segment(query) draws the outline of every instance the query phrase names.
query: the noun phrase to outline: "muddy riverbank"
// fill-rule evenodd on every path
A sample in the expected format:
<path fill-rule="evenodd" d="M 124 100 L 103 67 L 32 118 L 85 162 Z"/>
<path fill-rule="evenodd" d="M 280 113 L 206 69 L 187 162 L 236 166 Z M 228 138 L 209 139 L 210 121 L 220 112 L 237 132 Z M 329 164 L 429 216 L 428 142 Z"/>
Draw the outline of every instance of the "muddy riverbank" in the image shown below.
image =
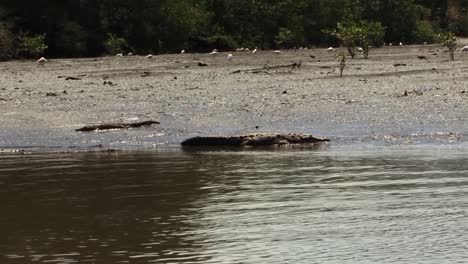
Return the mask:
<path fill-rule="evenodd" d="M 448 55 L 443 48 L 436 46 L 409 46 L 373 49 L 368 60 L 360 58 L 348 61 L 342 78 L 338 77 L 338 65 L 337 52 L 329 52 L 323 49 L 289 50 L 276 54 L 271 51 L 247 52 L 235 52 L 232 60 L 228 61 L 226 52 L 211 56 L 207 54 L 186 54 L 160 55 L 148 60 L 143 56 L 50 60 L 43 68 L 31 61 L 0 62 L 0 148 L 86 148 L 95 147 L 132 149 L 162 147 L 174 147 L 189 136 L 228 135 L 255 132 L 293 132 L 308 133 L 332 139 L 333 144 L 407 144 L 430 143 L 455 144 L 468 142 L 468 57 L 457 53 L 457 62 L 448 62 Z M 144 128 L 86 133 L 74 131 L 80 127 L 108 122 L 138 122 L 156 119 L 160 124 Z M 282 68 L 251 73 L 243 70 L 302 61 L 301 69 Z M 200 68 L 199 61 L 208 65 Z"/>

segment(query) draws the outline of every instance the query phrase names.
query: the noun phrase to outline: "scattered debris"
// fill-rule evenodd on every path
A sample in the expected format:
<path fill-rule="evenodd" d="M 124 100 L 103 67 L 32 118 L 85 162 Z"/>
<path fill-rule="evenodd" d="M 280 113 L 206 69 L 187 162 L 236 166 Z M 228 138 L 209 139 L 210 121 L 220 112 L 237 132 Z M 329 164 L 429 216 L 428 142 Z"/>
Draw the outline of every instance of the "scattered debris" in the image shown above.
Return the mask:
<path fill-rule="evenodd" d="M 201 87 L 200 89 L 197 85 L 197 87 L 186 88 L 183 90 L 194 90 L 201 89 Z"/>
<path fill-rule="evenodd" d="M 422 96 L 423 94 L 423 92 L 419 90 L 417 90 L 409 91 L 405 90 L 402 96 L 405 97 L 412 95 Z"/>
<path fill-rule="evenodd" d="M 141 75 L 141 77 L 147 77 L 151 75 L 151 73 L 147 71 L 144 71 Z"/>
<path fill-rule="evenodd" d="M 254 73 L 265 72 L 269 70 L 284 69 L 284 68 L 295 69 L 300 69 L 302 65 L 302 61 L 298 62 L 296 62 L 288 64 L 276 65 L 270 66 L 266 66 L 259 68 L 242 70 L 238 70 L 231 72 L 231 74 L 242 73 L 240 72 L 250 73 Z"/>
<path fill-rule="evenodd" d="M 149 126 L 155 124 L 160 124 L 159 122 L 150 120 L 148 121 L 139 122 L 133 123 L 107 123 L 99 125 L 95 125 L 87 126 L 74 130 L 77 131 L 86 132 L 98 130 L 121 129 L 135 128 L 145 126 Z"/>

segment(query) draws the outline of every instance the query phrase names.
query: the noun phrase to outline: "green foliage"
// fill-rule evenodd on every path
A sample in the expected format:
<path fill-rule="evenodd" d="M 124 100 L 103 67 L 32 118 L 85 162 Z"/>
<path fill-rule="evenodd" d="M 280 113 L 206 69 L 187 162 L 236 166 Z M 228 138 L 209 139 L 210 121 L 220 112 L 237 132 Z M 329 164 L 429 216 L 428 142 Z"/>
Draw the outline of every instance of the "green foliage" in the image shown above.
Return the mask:
<path fill-rule="evenodd" d="M 124 38 L 118 37 L 116 35 L 109 33 L 108 35 L 108 39 L 106 40 L 105 45 L 106 49 L 109 54 L 115 54 L 123 52 L 124 48 L 128 46 L 127 42 Z"/>
<path fill-rule="evenodd" d="M 227 35 L 219 34 L 221 35 L 215 35 L 207 37 L 203 37 L 193 38 L 191 42 L 189 42 L 189 45 L 192 51 L 193 50 L 203 52 L 207 52 L 212 50 L 215 48 L 222 50 L 234 50 L 237 46 L 238 48 L 238 44 L 231 36 Z"/>
<path fill-rule="evenodd" d="M 209 16 L 195 0 L 175 0 L 169 1 L 162 8 L 162 24 L 165 25 L 166 29 L 159 32 L 159 36 L 161 37 L 161 49 L 165 52 L 178 52 L 182 49 L 188 48 L 188 41 L 189 39 L 199 35 L 208 27 L 208 22 Z"/>
<path fill-rule="evenodd" d="M 221 50 L 242 47 L 254 47 L 265 48 L 319 45 L 336 45 L 338 40 L 335 35 L 325 33 L 323 29 L 333 29 L 339 23 L 349 28 L 336 28 L 343 35 L 341 41 L 353 51 L 354 47 L 363 46 L 365 55 L 366 46 L 380 46 L 383 41 L 412 43 L 431 42 L 432 27 L 445 29 L 449 27 L 461 34 L 468 34 L 468 19 L 466 10 L 461 9 L 460 16 L 455 20 L 448 18 L 448 2 L 440 0 L 156 0 L 82 0 L 78 1 L 22 0 L 0 1 L 0 21 L 10 21 L 9 33 L 18 36 L 22 32 L 27 32 L 32 36 L 46 33 L 47 39 L 47 54 L 51 56 L 96 56 L 105 51 L 115 53 L 130 46 L 134 52 L 142 53 L 179 52 L 181 48 L 190 51 L 201 51 L 217 48 Z M 8 43 L 4 27 L 0 34 L 1 45 L 13 46 L 13 51 L 4 48 L 1 53 L 16 54 L 20 45 Z M 109 39 L 108 31 L 125 40 L 128 45 Z M 348 33 L 352 35 L 361 35 L 359 42 L 345 40 Z M 468 0 L 458 0 L 460 8 L 467 7 Z M 364 33 L 352 27 L 357 27 L 368 32 Z"/>
<path fill-rule="evenodd" d="M 43 54 L 44 52 L 48 47 L 45 43 L 45 39 L 46 39 L 45 35 L 36 35 L 32 36 L 26 36 L 22 38 L 21 37 L 21 42 L 22 50 L 24 54 L 30 57 L 37 57 Z"/>
<path fill-rule="evenodd" d="M 384 36 L 386 31 L 383 25 L 379 22 L 366 22 L 368 23 L 364 23 L 363 27 L 366 34 L 366 38 L 369 42 L 369 44 L 375 46 L 379 47 L 384 44 L 383 43 Z"/>
<path fill-rule="evenodd" d="M 13 35 L 6 25 L 2 23 L 0 23 L 0 60 L 11 59 L 14 55 L 14 50 Z"/>
<path fill-rule="evenodd" d="M 56 39 L 55 48 L 59 51 L 66 56 L 77 57 L 86 52 L 86 44 L 87 34 L 84 30 L 78 23 L 74 22 L 68 22 L 63 25 L 58 32 Z"/>
<path fill-rule="evenodd" d="M 468 17 L 463 20 L 457 21 L 452 22 L 448 24 L 447 29 L 452 32 L 455 32 L 459 34 L 464 36 L 468 36 Z"/>
<path fill-rule="evenodd" d="M 294 35 L 292 31 L 286 28 L 280 28 L 279 31 L 278 35 L 275 37 L 275 41 L 278 46 L 284 48 L 290 48 L 294 46 L 295 42 L 295 40 Z"/>
<path fill-rule="evenodd" d="M 378 22 L 367 22 L 363 21 L 359 23 L 355 23 L 348 25 L 338 23 L 336 31 L 330 32 L 335 36 L 341 41 L 342 45 L 346 47 L 352 59 L 355 57 L 357 47 L 361 47 L 363 50 L 364 58 L 368 58 L 369 46 L 373 45 L 375 46 L 379 46 L 382 44 L 385 31 L 382 25 Z"/>
<path fill-rule="evenodd" d="M 448 48 L 449 51 L 450 61 L 454 61 L 455 60 L 454 56 L 454 52 L 456 49 L 457 43 L 457 39 L 454 33 L 450 32 L 445 32 L 438 35 L 438 40 L 443 46 Z"/>
<path fill-rule="evenodd" d="M 427 42 L 427 43 L 431 43 L 435 42 L 436 34 L 431 23 L 430 22 L 425 20 L 420 20 L 422 21 L 418 21 L 414 34 L 414 42 L 417 43 L 421 44 Z"/>
<path fill-rule="evenodd" d="M 338 23 L 337 28 L 336 30 L 332 31 L 326 31 L 326 32 L 340 40 L 341 44 L 342 45 L 346 47 L 352 59 L 354 59 L 354 58 L 356 54 L 356 46 L 359 45 L 359 41 L 361 37 L 361 33 L 359 28 L 358 27 L 353 25 L 351 26 L 347 26 L 341 23 Z"/>

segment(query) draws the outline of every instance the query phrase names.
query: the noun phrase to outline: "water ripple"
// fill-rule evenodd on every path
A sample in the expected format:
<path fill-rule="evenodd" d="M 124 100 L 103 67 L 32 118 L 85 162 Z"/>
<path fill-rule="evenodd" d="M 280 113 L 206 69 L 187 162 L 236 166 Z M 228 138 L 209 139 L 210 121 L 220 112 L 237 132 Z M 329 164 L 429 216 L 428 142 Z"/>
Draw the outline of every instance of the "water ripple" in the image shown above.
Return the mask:
<path fill-rule="evenodd" d="M 468 177 L 468 150 L 449 148 L 416 148 L 355 151 L 274 151 L 142 152 L 62 155 L 44 154 L 0 156 L 0 232 L 0 258 L 5 258 L 10 263 L 324 263 L 463 263 L 468 257 Z"/>

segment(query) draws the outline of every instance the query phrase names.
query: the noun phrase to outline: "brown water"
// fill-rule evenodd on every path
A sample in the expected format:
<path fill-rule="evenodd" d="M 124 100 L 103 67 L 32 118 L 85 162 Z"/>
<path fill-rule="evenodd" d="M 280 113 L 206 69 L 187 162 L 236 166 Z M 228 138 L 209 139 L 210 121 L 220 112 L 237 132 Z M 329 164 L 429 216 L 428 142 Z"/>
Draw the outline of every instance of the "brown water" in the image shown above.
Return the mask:
<path fill-rule="evenodd" d="M 134 152 L 65 154 L 0 155 L 0 263 L 276 263 L 465 263 L 468 255 L 468 148 L 437 147 L 392 147 L 352 150 L 217 151 L 189 152 L 179 150 L 159 152 L 142 151 Z"/>

